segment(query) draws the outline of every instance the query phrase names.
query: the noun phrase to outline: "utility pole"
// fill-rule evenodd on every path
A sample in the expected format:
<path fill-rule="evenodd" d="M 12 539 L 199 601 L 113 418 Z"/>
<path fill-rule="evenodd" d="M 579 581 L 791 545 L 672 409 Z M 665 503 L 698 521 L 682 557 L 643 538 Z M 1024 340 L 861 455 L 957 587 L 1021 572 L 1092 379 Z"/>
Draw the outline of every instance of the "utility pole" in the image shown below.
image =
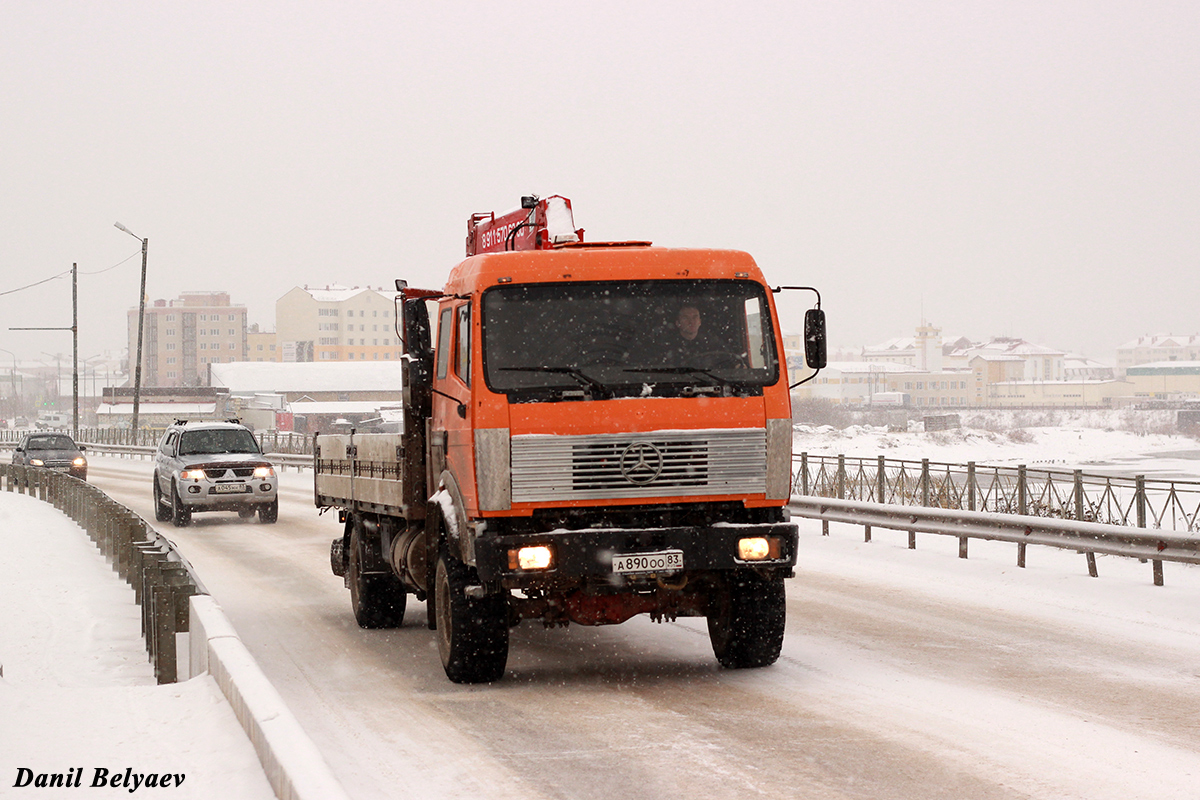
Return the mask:
<path fill-rule="evenodd" d="M 142 368 L 143 332 L 145 303 L 148 238 L 142 238 L 142 261 L 140 285 L 138 322 L 133 410 L 131 423 L 132 433 L 132 444 L 136 446 L 138 442 L 139 416 Z M 136 238 L 141 238 L 117 221 L 114 226 Z"/>
<path fill-rule="evenodd" d="M 77 263 L 72 264 L 72 312 L 73 368 L 73 438 L 78 442 L 79 434 L 79 385 L 78 362 L 78 316 L 77 293 Z"/>

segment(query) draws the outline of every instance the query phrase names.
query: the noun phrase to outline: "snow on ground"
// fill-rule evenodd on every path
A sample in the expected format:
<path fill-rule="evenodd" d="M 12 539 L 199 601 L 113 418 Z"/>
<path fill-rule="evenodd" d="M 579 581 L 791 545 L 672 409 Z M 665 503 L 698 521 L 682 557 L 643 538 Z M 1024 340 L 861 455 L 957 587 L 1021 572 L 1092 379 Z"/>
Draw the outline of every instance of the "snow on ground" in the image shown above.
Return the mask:
<path fill-rule="evenodd" d="M 896 431 L 885 426 L 855 425 L 840 430 L 831 426 L 795 425 L 793 454 L 827 455 L 918 460 L 925 458 L 938 462 L 1036 466 L 1053 469 L 1083 469 L 1090 472 L 1102 467 L 1110 473 L 1114 467 L 1127 474 L 1169 473 L 1181 479 L 1200 480 L 1200 442 L 1190 437 L 1173 434 L 1089 426 L 1098 420 L 1076 417 L 1063 426 L 1044 425 L 1017 427 L 990 417 L 986 427 L 965 427 L 944 431 L 924 432 L 916 422 L 908 430 Z"/>
<path fill-rule="evenodd" d="M 254 800 L 274 797 L 254 751 L 215 682 L 207 674 L 182 683 L 158 686 L 140 634 L 140 614 L 132 589 L 119 579 L 83 530 L 53 507 L 30 496 L 0 491 L 0 729 L 0 797 L 22 795 L 17 786 L 27 778 L 35 782 L 27 787 L 38 797 L 75 796 L 66 789 L 38 789 L 38 775 L 82 775 L 81 788 L 91 787 L 100 769 L 109 776 L 170 774 L 170 797 L 205 799 L 222 796 Z M 88 797 L 129 796 L 134 786 L 94 788 Z M 153 792 L 145 782 L 138 789 Z"/>
<path fill-rule="evenodd" d="M 87 786 L 96 768 L 187 775 L 172 797 L 273 797 L 249 743 L 208 675 L 175 685 L 157 686 L 146 660 L 134 597 L 79 528 L 52 507 L 28 497 L 0 491 L 0 797 L 12 795 L 20 766 L 42 774 L 83 768 Z M 1100 579 L 1088 578 L 1082 555 L 1031 547 L 1026 569 L 1016 569 L 1012 545 L 971 541 L 969 560 L 958 559 L 956 539 L 921 535 L 917 551 L 906 549 L 906 533 L 876 530 L 873 543 L 863 544 L 861 528 L 834 524 L 830 537 L 821 537 L 819 524 L 802 521 L 799 576 L 789 589 L 789 598 L 805 597 L 812 576 L 830 576 L 963 608 L 964 619 L 985 608 L 1069 632 L 1083 640 L 1163 650 L 1163 660 L 1139 665 L 1127 681 L 1187 694 L 1194 684 L 1200 651 L 1200 568 L 1166 564 L 1166 587 L 1152 586 L 1149 566 L 1130 559 L 1099 558 Z M 849 713 L 889 717 L 896 730 L 944 730 L 946 742 L 932 745 L 967 760 L 991 759 L 998 775 L 1045 770 L 1063 777 L 1064 785 L 1089 786 L 1090 775 L 1106 763 L 1124 763 L 1125 782 L 1104 794 L 1018 785 L 1032 796 L 1137 797 L 1138 787 L 1154 787 L 1160 797 L 1186 797 L 1194 783 L 1194 755 L 1113 727 L 1064 722 L 1064 729 L 1046 732 L 1069 743 L 1054 751 L 1070 761 L 1021 766 L 1040 751 L 1023 740 L 1031 726 L 1020 722 L 1028 708 L 991 709 L 976 727 L 924 723 L 946 693 L 962 689 L 938 680 L 895 682 L 866 686 L 877 697 L 868 714 L 861 699 L 837 697 L 839 682 L 829 678 L 829 701 Z M 798 425 L 795 452 L 1004 464 L 1076 465 L 1113 464 L 1123 472 L 1151 474 L 1166 463 L 1200 481 L 1199 444 L 1181 436 L 1071 425 L 1023 427 L 1016 436 L 1004 430 L 966 429 L 941 433 L 905 432 L 862 426 L 847 430 Z M 805 620 L 797 619 L 790 639 L 805 657 L 804 673 L 835 676 L 853 667 L 868 679 L 878 673 L 872 653 L 849 650 L 807 632 Z M 788 681 L 789 657 L 774 671 L 755 676 L 755 681 Z M 998 747 L 1001 733 L 1022 739 Z M 41 578 L 50 565 L 56 580 Z"/>

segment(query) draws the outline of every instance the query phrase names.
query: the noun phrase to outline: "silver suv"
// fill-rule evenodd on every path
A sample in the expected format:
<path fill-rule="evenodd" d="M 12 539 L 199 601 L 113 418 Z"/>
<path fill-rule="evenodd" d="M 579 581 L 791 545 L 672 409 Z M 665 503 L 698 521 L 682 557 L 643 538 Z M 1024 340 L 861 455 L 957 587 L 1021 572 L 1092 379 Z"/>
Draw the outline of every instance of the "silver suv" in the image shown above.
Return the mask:
<path fill-rule="evenodd" d="M 233 419 L 223 422 L 178 420 L 167 428 L 156 453 L 153 486 L 155 512 L 157 521 L 170 521 L 177 527 L 189 525 L 193 512 L 210 511 L 236 511 L 246 520 L 257 513 L 262 523 L 275 523 L 278 516 L 278 502 L 276 472 L 272 464 L 264 459 L 258 443 L 249 429 Z"/>

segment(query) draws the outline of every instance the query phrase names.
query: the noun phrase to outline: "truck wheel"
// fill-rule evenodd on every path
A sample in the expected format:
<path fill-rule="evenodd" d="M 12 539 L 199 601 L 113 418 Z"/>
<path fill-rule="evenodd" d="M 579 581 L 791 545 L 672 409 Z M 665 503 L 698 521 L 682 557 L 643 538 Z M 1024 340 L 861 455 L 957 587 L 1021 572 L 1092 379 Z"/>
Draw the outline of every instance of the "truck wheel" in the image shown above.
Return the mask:
<path fill-rule="evenodd" d="M 185 527 L 189 525 L 191 521 L 192 512 L 183 504 L 179 494 L 178 487 L 172 483 L 170 515 L 172 524 L 176 527 Z"/>
<path fill-rule="evenodd" d="M 268 505 L 259 506 L 258 512 L 260 523 L 267 524 L 271 524 L 276 522 L 278 518 L 278 512 L 279 506 L 278 497 Z"/>
<path fill-rule="evenodd" d="M 161 522 L 167 522 L 171 517 L 171 509 L 164 501 L 159 483 L 158 475 L 156 474 L 153 479 L 153 501 L 156 521 Z"/>
<path fill-rule="evenodd" d="M 786 613 L 786 599 L 782 578 L 765 579 L 752 572 L 735 572 L 718 587 L 710 600 L 711 604 L 707 619 L 710 638 L 716 658 L 722 666 L 731 669 L 764 667 L 774 663 L 780 655 L 784 636 Z"/>
<path fill-rule="evenodd" d="M 407 595 L 402 583 L 393 574 L 365 573 L 362 555 L 365 544 L 363 540 L 364 534 L 361 520 L 356 516 L 352 519 L 348 574 L 352 607 L 358 625 L 365 629 L 381 629 L 398 627 L 402 624 L 407 602 Z"/>
<path fill-rule="evenodd" d="M 476 583 L 473 570 L 443 550 L 437 561 L 435 579 L 435 602 L 439 654 L 447 677 L 455 683 L 484 683 L 500 679 L 504 672 L 508 651 L 508 609 L 504 595 L 495 595 L 482 598 L 468 598 L 465 593 L 467 586 Z"/>

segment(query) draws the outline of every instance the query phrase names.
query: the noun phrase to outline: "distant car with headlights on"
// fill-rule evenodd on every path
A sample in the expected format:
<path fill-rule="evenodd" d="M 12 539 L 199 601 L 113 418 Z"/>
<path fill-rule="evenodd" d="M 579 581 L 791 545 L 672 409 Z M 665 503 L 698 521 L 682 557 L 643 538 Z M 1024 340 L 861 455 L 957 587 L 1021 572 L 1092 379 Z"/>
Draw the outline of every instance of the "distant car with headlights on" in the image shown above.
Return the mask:
<path fill-rule="evenodd" d="M 25 434 L 14 451 L 12 463 L 16 464 L 46 468 L 66 472 L 72 476 L 83 480 L 87 479 L 88 464 L 84 453 L 85 447 L 77 444 L 69 435 L 58 433 L 38 433 Z"/>
<path fill-rule="evenodd" d="M 257 513 L 261 523 L 276 523 L 278 516 L 277 476 L 273 465 L 265 459 L 257 441 L 249 429 L 236 420 L 219 421 L 194 421 L 178 420 L 167 428 L 156 451 L 153 481 L 153 499 L 157 521 L 171 521 L 177 528 L 190 524 L 192 513 L 211 511 L 237 511 L 240 517 L 248 519 Z"/>

